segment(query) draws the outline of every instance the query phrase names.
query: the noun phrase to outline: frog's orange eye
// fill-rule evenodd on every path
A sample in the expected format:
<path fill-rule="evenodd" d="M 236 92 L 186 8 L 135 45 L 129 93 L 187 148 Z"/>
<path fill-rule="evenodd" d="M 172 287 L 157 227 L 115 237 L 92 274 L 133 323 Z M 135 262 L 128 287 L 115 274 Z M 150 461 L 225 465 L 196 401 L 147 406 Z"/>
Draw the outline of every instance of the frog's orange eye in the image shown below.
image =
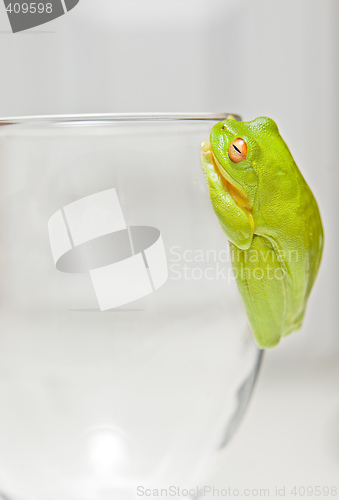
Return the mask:
<path fill-rule="evenodd" d="M 247 146 L 245 142 L 242 138 L 238 138 L 231 142 L 228 150 L 228 154 L 231 161 L 237 163 L 245 159 L 247 154 Z"/>

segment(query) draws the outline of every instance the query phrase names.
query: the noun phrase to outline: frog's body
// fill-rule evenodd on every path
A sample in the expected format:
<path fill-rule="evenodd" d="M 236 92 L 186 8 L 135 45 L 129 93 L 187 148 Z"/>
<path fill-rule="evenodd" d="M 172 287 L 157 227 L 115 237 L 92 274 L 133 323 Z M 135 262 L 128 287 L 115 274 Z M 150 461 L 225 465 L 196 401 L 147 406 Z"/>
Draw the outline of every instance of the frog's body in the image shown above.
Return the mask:
<path fill-rule="evenodd" d="M 323 242 L 322 224 L 316 200 L 294 161 L 274 122 L 267 118 L 259 118 L 250 122 L 238 122 L 234 120 L 226 120 L 214 126 L 211 133 L 211 140 L 202 144 L 202 164 L 207 180 L 212 204 L 223 230 L 230 242 L 233 269 L 254 335 L 260 348 L 274 347 L 280 339 L 301 326 L 308 298 L 320 264 Z"/>

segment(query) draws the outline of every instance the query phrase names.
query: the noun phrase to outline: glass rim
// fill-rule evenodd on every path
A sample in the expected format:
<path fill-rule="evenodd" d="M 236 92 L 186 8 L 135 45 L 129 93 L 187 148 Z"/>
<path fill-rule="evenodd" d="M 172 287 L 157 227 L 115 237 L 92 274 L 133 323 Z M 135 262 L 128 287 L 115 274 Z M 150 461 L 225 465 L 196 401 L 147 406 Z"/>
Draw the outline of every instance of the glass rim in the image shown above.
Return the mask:
<path fill-rule="evenodd" d="M 172 112 L 170 113 L 160 112 L 158 113 L 120 113 L 66 114 L 44 115 L 33 115 L 9 117 L 0 118 L 0 126 L 23 125 L 33 126 L 36 125 L 63 125 L 61 126 L 101 125 L 125 122 L 148 122 L 204 121 L 222 121 L 231 116 L 238 120 L 242 120 L 238 114 L 221 112 L 196 112 L 186 113 Z"/>

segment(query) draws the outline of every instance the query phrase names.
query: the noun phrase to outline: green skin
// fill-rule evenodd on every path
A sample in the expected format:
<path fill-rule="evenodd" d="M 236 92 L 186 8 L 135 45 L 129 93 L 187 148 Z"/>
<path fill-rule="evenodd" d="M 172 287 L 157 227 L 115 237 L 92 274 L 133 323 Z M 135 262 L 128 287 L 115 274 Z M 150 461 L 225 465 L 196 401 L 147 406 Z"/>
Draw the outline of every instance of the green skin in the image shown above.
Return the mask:
<path fill-rule="evenodd" d="M 230 243 L 233 270 L 255 338 L 260 348 L 269 348 L 277 345 L 282 337 L 301 327 L 308 298 L 317 274 L 321 258 L 323 243 L 323 229 L 317 202 L 294 161 L 273 120 L 262 117 L 249 122 L 239 122 L 233 119 L 224 120 L 212 128 L 210 141 L 202 144 L 202 165 L 207 180 L 211 202 L 220 224 Z M 246 158 L 237 163 L 231 161 L 228 152 L 230 145 L 236 138 L 242 138 L 247 146 Z"/>

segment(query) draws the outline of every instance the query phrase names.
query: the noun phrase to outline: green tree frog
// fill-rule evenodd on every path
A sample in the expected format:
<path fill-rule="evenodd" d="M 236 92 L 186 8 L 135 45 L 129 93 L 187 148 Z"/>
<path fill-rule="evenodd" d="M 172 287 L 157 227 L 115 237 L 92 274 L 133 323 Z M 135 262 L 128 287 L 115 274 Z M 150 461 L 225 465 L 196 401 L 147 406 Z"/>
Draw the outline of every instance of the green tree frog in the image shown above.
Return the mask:
<path fill-rule="evenodd" d="M 213 208 L 223 231 L 230 242 L 232 267 L 254 336 L 260 348 L 269 348 L 279 344 L 280 338 L 301 327 L 307 301 L 318 271 L 323 247 L 323 229 L 317 202 L 297 166 L 274 121 L 264 116 L 249 122 L 240 122 L 231 117 L 212 127 L 210 141 L 202 142 L 201 149 L 202 164 Z"/>

